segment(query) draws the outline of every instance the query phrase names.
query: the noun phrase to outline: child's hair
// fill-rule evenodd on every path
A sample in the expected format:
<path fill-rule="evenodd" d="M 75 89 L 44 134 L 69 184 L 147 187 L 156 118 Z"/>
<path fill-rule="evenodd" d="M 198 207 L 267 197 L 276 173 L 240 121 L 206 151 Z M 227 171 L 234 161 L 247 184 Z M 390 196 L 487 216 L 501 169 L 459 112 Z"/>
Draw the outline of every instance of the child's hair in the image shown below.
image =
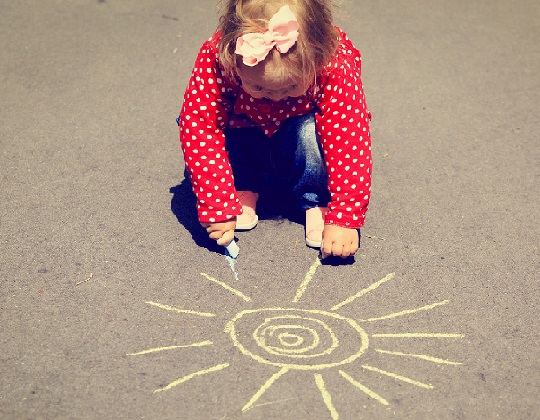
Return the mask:
<path fill-rule="evenodd" d="M 273 72 L 277 72 L 282 80 L 292 79 L 306 86 L 312 85 L 319 70 L 330 61 L 335 53 L 339 42 L 338 33 L 333 25 L 332 12 L 333 0 L 223 0 L 219 28 L 222 34 L 218 44 L 219 56 L 227 76 L 232 77 L 238 76 L 237 69 L 241 64 L 242 57 L 235 54 L 236 42 L 239 37 L 250 32 L 263 32 L 267 30 L 270 18 L 284 5 L 289 5 L 298 20 L 299 28 L 299 36 L 296 44 L 286 54 L 281 54 L 274 48 L 260 64 L 265 66 L 271 63 Z"/>

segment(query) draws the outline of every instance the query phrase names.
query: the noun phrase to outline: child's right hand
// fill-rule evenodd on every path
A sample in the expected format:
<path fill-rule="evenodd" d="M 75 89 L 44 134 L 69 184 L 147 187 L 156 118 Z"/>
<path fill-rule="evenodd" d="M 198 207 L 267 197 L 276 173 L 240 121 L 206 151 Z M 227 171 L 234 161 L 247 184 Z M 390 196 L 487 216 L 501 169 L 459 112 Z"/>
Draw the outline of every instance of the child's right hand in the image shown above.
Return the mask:
<path fill-rule="evenodd" d="M 200 223 L 206 230 L 210 238 L 216 240 L 218 245 L 224 246 L 230 243 L 234 238 L 234 234 L 236 226 L 236 219 L 228 221 L 215 223 Z"/>

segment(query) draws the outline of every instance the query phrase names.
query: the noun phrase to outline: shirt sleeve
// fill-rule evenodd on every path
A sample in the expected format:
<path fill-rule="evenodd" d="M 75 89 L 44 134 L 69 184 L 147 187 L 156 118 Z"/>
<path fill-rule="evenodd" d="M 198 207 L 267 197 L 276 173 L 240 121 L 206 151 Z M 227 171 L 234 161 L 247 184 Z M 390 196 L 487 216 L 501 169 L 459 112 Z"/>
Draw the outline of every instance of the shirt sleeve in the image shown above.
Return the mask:
<path fill-rule="evenodd" d="M 325 224 L 333 224 L 349 228 L 358 228 L 364 225 L 365 217 L 370 199 L 372 162 L 370 127 L 371 115 L 366 104 L 361 77 L 361 57 L 359 52 L 345 36 L 334 61 L 328 65 L 317 103 L 319 110 L 316 115 L 316 122 L 329 178 L 328 183 L 331 199 L 329 206 L 330 211 L 326 215 Z"/>
<path fill-rule="evenodd" d="M 197 198 L 197 206 L 199 221 L 212 223 L 230 220 L 241 213 L 241 206 L 235 191 L 232 171 L 225 148 L 225 139 L 223 130 L 227 125 L 228 120 L 227 113 L 231 108 L 231 101 L 226 98 L 231 92 L 232 87 L 226 81 L 221 72 L 217 59 L 217 52 L 210 39 L 200 49 L 185 93 L 179 120 L 180 140 L 186 166 L 189 172 L 194 192 Z"/>

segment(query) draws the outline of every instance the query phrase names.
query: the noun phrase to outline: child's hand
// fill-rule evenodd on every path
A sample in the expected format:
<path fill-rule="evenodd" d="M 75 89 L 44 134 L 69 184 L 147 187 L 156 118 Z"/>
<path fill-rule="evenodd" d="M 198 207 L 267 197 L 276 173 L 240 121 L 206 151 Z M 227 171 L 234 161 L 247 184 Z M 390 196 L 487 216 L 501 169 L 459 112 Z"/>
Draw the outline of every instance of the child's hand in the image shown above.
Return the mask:
<path fill-rule="evenodd" d="M 357 229 L 351 229 L 335 225 L 325 225 L 323 233 L 323 238 L 321 248 L 322 258 L 332 255 L 344 258 L 354 255 L 357 251 L 359 246 L 359 239 Z"/>
<path fill-rule="evenodd" d="M 216 240 L 218 245 L 224 246 L 230 243 L 234 238 L 234 233 L 236 226 L 236 219 L 231 220 L 223 222 L 215 223 L 201 223 L 208 233 L 210 238 Z"/>

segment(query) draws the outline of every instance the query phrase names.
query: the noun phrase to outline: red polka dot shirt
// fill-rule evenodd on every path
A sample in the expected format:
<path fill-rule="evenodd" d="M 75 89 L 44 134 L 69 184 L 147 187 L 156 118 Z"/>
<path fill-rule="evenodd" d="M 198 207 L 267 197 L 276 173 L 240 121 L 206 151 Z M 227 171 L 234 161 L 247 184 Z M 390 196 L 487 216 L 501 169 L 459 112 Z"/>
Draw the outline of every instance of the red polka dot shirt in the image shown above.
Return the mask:
<path fill-rule="evenodd" d="M 361 55 L 343 31 L 339 31 L 341 42 L 333 60 L 324 67 L 313 84 L 304 95 L 275 102 L 253 98 L 243 90 L 238 80 L 231 80 L 223 75 L 216 46 L 219 33 L 204 43 L 199 52 L 185 94 L 179 121 L 180 138 L 186 166 L 190 173 L 194 191 L 196 195 L 199 221 L 212 223 L 230 220 L 242 212 L 234 185 L 233 176 L 225 148 L 224 129 L 258 126 L 270 137 L 277 131 L 284 120 L 311 112 L 315 112 L 316 129 L 320 140 L 329 177 L 328 184 L 331 199 L 325 223 L 351 228 L 357 228 L 363 226 L 370 196 L 372 162 L 369 124 L 372 117 L 366 105 L 361 78 Z"/>

